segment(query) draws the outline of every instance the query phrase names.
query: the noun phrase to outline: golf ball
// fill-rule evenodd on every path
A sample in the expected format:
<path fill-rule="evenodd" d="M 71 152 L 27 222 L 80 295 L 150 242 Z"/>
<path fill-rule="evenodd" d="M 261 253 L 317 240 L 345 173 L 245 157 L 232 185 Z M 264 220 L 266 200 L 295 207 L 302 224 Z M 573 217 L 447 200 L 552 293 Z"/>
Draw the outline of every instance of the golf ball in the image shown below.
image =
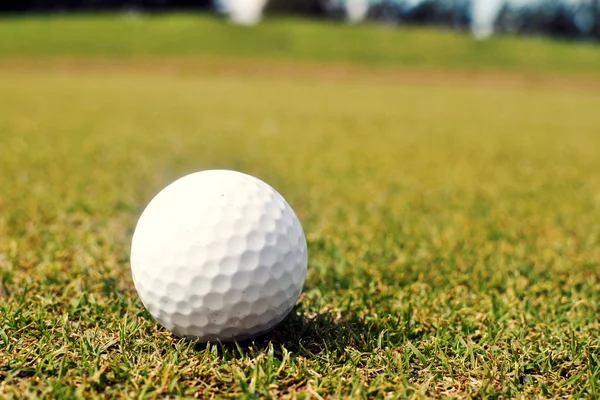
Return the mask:
<path fill-rule="evenodd" d="M 227 341 L 247 339 L 270 330 L 290 312 L 302 291 L 307 269 L 307 244 L 301 224 L 291 207 L 277 191 L 259 179 L 239 172 L 224 170 L 207 170 L 184 176 L 166 187 L 151 200 L 139 219 L 133 236 L 130 259 L 134 284 L 142 302 L 152 316 L 175 335 L 201 341 Z"/>

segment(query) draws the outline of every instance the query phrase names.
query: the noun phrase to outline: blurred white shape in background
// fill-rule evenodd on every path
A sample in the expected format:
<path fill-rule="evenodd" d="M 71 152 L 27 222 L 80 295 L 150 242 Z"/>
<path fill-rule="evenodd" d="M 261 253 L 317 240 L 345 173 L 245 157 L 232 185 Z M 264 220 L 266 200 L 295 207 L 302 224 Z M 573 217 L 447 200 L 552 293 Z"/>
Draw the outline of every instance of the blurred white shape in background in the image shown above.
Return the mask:
<path fill-rule="evenodd" d="M 506 0 L 472 0 L 471 7 L 471 31 L 475 38 L 482 40 L 490 37 L 494 32 L 494 24 Z"/>
<path fill-rule="evenodd" d="M 267 0 L 218 0 L 216 4 L 217 11 L 227 16 L 232 23 L 240 25 L 254 25 L 260 22 Z"/>
<path fill-rule="evenodd" d="M 370 5 L 370 0 L 346 0 L 344 5 L 346 18 L 349 22 L 353 23 L 357 23 L 363 21 L 367 16 Z"/>
<path fill-rule="evenodd" d="M 596 16 L 594 13 L 596 10 L 600 10 L 600 0 L 596 0 L 598 4 L 594 4 L 594 0 L 565 0 L 565 3 L 570 7 L 574 15 L 574 23 L 579 32 L 586 35 L 590 34 L 594 28 L 595 24 Z M 600 18 L 600 14 L 599 12 L 598 18 Z M 599 20 L 598 24 L 600 24 Z"/>

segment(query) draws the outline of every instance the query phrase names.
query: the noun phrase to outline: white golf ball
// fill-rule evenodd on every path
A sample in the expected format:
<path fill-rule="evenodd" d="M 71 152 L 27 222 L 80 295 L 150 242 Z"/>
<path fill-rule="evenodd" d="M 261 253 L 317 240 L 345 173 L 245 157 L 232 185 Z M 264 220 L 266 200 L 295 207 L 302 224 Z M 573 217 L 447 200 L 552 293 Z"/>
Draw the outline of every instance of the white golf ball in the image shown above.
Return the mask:
<path fill-rule="evenodd" d="M 302 290 L 307 270 L 307 244 L 301 224 L 291 207 L 279 193 L 263 181 L 242 173 L 224 170 L 207 170 L 187 175 L 170 184 L 151 200 L 139 219 L 133 236 L 131 252 L 131 265 L 134 284 L 141 300 L 152 316 L 175 335 L 203 342 L 243 340 L 268 331 L 281 321 L 293 308 Z"/>

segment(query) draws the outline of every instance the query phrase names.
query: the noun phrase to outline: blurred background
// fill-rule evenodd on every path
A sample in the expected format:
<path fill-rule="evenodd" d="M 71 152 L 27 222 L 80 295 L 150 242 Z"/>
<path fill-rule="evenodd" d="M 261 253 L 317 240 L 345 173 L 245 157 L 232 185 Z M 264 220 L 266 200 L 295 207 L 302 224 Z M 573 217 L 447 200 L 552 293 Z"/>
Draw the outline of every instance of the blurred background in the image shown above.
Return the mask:
<path fill-rule="evenodd" d="M 267 0 L 42 0 L 3 0 L 0 4 L 0 13 L 90 11 L 106 10 L 149 11 L 185 10 L 196 11 L 210 11 L 229 16 L 236 22 L 247 24 L 256 22 L 259 13 L 273 14 L 284 13 L 357 22 L 367 20 L 390 25 L 431 25 L 460 30 L 470 30 L 479 38 L 485 38 L 494 33 L 503 33 L 537 35 L 546 35 L 565 38 L 590 39 L 598 40 L 600 36 L 600 0 Z"/>

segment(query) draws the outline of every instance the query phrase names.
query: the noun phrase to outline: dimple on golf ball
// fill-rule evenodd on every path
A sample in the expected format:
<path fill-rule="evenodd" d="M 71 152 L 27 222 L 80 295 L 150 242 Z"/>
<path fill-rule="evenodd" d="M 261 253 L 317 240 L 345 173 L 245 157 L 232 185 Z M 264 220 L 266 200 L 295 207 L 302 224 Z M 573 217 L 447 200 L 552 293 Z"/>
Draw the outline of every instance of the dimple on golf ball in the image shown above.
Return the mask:
<path fill-rule="evenodd" d="M 166 187 L 151 200 L 139 219 L 133 236 L 130 259 L 134 284 L 142 302 L 152 316 L 175 335 L 201 341 L 227 341 L 247 339 L 268 331 L 281 321 L 293 308 L 302 290 L 307 270 L 307 244 L 301 224 L 293 210 L 281 195 L 269 185 L 256 178 L 239 172 L 224 170 L 207 170 L 184 176 Z"/>

